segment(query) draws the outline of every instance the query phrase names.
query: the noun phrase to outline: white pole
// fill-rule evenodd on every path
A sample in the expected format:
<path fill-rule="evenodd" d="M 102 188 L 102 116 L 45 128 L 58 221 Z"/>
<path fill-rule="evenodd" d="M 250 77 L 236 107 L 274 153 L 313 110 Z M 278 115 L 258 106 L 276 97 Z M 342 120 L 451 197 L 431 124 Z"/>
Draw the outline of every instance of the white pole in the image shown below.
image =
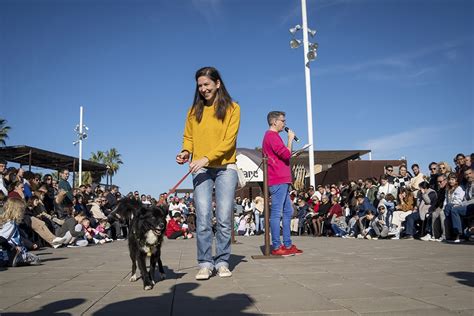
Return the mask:
<path fill-rule="evenodd" d="M 309 61 L 307 55 L 309 51 L 308 30 L 307 19 L 306 4 L 306 0 L 301 0 L 302 6 L 303 39 L 304 53 L 305 74 L 306 90 L 307 111 L 308 133 L 308 143 L 310 144 L 309 151 L 309 161 L 310 181 L 310 185 L 314 187 L 315 185 L 314 155 L 313 129 L 312 112 L 312 104 L 311 87 L 310 72 Z"/>
<path fill-rule="evenodd" d="M 80 115 L 79 132 L 80 136 L 79 134 L 79 187 L 82 183 L 82 144 L 83 126 L 83 108 L 84 107 L 80 106 Z"/>
<path fill-rule="evenodd" d="M 369 159 L 371 162 L 372 158 L 372 154 L 373 153 L 369 152 Z"/>

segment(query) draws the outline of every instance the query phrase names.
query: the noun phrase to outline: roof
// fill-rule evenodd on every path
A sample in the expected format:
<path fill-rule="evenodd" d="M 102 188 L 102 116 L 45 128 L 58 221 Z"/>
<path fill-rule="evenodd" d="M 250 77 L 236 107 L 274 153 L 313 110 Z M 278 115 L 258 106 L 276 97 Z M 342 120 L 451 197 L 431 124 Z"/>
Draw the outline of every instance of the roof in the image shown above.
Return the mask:
<path fill-rule="evenodd" d="M 322 165 L 334 165 L 340 162 L 344 161 L 357 159 L 361 156 L 371 152 L 370 150 L 318 150 L 314 152 L 315 164 Z M 248 157 L 258 165 L 260 166 L 262 154 L 260 149 L 237 148 L 237 154 L 242 154 Z M 296 157 L 292 157 L 292 164 L 303 164 L 307 169 L 309 162 L 309 151 L 304 151 Z"/>
<path fill-rule="evenodd" d="M 58 170 L 62 168 L 66 168 L 71 171 L 78 171 L 79 163 L 78 164 L 79 159 L 75 157 L 65 155 L 45 150 L 23 145 L 18 146 L 14 146 L 0 147 L 0 157 L 10 162 L 14 162 L 23 165 L 29 165 L 54 170 Z M 104 164 L 98 163 L 82 159 L 82 171 L 103 171 L 107 170 L 107 166 Z"/>

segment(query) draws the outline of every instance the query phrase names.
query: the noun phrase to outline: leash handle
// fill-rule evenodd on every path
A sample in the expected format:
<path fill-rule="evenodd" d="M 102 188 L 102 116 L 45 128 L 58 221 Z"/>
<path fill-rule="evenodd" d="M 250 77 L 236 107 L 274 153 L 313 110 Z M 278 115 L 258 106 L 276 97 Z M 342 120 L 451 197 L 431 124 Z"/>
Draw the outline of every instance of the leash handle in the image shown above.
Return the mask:
<path fill-rule="evenodd" d="M 169 195 L 175 192 L 178 187 L 187 177 L 191 172 L 191 171 L 192 170 L 188 171 L 174 187 L 169 190 L 168 195 Z"/>

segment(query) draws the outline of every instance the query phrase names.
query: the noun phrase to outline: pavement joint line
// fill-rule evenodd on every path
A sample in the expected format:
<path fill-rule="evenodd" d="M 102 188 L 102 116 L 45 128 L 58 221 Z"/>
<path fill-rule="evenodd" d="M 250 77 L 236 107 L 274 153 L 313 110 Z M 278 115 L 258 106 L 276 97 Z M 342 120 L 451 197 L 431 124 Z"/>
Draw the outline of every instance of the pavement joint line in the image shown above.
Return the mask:
<path fill-rule="evenodd" d="M 108 291 L 103 295 L 96 300 L 84 311 L 80 314 L 82 315 L 88 311 L 94 306 L 103 298 L 117 287 L 123 280 L 127 278 L 130 273 L 131 275 L 131 272 L 127 272 L 125 276 L 121 279 Z M 102 264 L 103 265 L 106 265 L 104 264 L 106 263 Z M 101 265 L 98 266 L 99 268 Z"/>
<path fill-rule="evenodd" d="M 170 316 L 172 316 L 174 311 L 174 306 L 175 296 L 177 284 L 177 279 L 179 278 L 176 278 L 175 281 L 173 288 L 172 299 L 170 309 Z M 180 253 L 180 257 L 178 263 L 178 267 L 177 272 L 181 271 L 181 269 L 180 267 L 183 254 L 183 250 L 181 249 Z"/>
<path fill-rule="evenodd" d="M 41 295 L 41 294 L 50 290 L 56 287 L 58 285 L 54 285 L 49 288 L 45 289 L 45 290 L 40 292 L 40 293 L 33 294 L 33 295 L 21 301 L 7 307 L 4 309 L 6 310 L 10 308 L 20 304 L 26 301 L 35 297 L 36 296 Z M 72 280 L 79 276 L 81 274 L 79 274 L 70 279 L 71 280 Z"/>

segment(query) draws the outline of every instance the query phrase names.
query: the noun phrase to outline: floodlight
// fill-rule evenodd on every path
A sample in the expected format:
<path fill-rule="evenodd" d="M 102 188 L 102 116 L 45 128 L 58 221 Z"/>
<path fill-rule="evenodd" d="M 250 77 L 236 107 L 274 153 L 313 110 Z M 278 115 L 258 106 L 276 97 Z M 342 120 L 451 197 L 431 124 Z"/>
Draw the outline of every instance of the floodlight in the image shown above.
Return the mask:
<path fill-rule="evenodd" d="M 311 51 L 309 51 L 307 55 L 308 60 L 311 61 L 315 60 L 317 56 L 317 52 L 313 50 Z"/>
<path fill-rule="evenodd" d="M 317 44 L 319 43 L 309 43 L 309 50 L 313 50 L 315 51 L 317 50 L 319 45 Z"/>
<path fill-rule="evenodd" d="M 289 32 L 294 36 L 296 32 L 300 30 L 301 28 L 301 26 L 300 25 L 296 25 L 295 27 L 289 29 Z"/>
<path fill-rule="evenodd" d="M 290 47 L 294 49 L 300 47 L 302 43 L 302 41 L 297 39 L 292 39 L 290 42 Z"/>
<path fill-rule="evenodd" d="M 313 30 L 308 28 L 308 33 L 312 36 L 310 37 L 314 37 L 316 33 L 316 30 Z"/>

